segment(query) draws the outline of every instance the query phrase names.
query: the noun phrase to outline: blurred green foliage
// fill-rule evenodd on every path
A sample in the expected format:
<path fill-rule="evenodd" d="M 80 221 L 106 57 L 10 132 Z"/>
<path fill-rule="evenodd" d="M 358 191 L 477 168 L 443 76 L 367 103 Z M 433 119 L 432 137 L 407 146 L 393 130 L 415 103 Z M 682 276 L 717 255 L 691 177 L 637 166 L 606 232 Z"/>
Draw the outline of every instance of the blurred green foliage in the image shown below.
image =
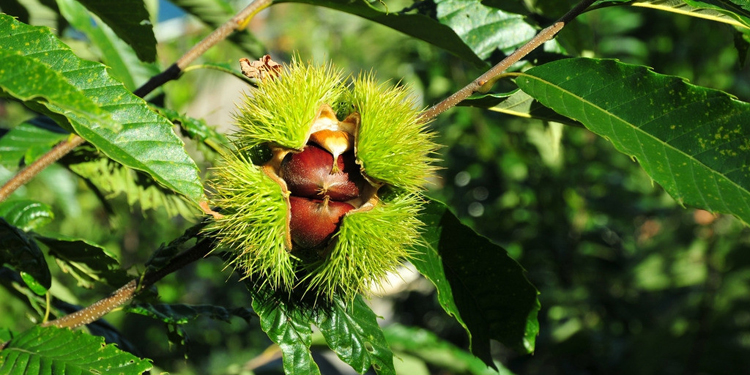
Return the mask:
<path fill-rule="evenodd" d="M 431 125 L 439 131 L 444 161 L 439 179 L 430 187 L 429 194 L 448 203 L 466 223 L 506 248 L 529 272 L 528 276 L 541 292 L 540 333 L 534 355 L 520 355 L 498 345 L 494 349 L 495 358 L 517 374 L 738 374 L 750 369 L 750 231 L 732 218 L 680 207 L 630 159 L 615 151 L 611 144 L 583 129 L 517 118 L 474 108 L 458 107 L 438 117 Z M 425 43 L 346 14 L 307 5 L 280 4 L 259 15 L 250 27 L 277 60 L 288 61 L 292 53 L 319 62 L 329 60 L 347 72 L 375 71 L 379 79 L 410 84 L 425 106 L 438 102 L 482 73 L 476 67 Z M 740 65 L 732 27 L 698 19 L 639 8 L 607 8 L 585 14 L 561 33 L 558 39 L 570 54 L 614 58 L 653 67 L 657 72 L 682 76 L 697 84 L 730 92 L 744 100 L 750 100 L 749 67 Z M 171 218 L 162 210 L 140 211 L 129 206 L 123 197 L 110 201 L 116 215 L 110 215 L 84 183 L 62 167 L 52 166 L 16 194 L 52 205 L 57 219 L 44 230 L 90 240 L 107 248 L 126 266 L 144 264 L 154 250 L 182 233 L 191 223 L 184 218 Z M 118 312 L 107 317 L 141 353 L 174 374 L 248 374 L 270 342 L 254 323 L 233 317 L 231 324 L 202 317 L 179 328 L 146 317 Z M 248 306 L 248 294 L 220 259 L 212 256 L 165 278 L 157 284 L 160 302 Z M 422 327 L 462 348 L 468 347 L 465 333 L 438 305 L 434 291 L 424 288 L 393 295 L 386 304 L 393 307 L 387 321 Z M 223 90 L 216 72 L 194 71 L 167 85 L 165 100 L 180 113 L 195 105 L 194 98 Z M 0 327 L 28 328 L 40 318 L 30 295 L 27 305 L 9 296 L 25 292 L 12 282 L 4 282 L 0 292 Z M 108 289 L 81 290 L 74 279 L 52 266 L 56 293 L 72 303 L 86 305 L 107 293 Z M 166 66 L 209 31 L 200 27 L 160 46 L 159 57 Z M 200 58 L 205 61 L 234 63 L 240 51 L 226 42 Z M 3 103 L 0 125 L 15 124 L 30 116 L 13 103 Z M 458 372 L 454 369 L 417 361 L 419 371 L 445 374 Z M 165 332 L 176 332 L 188 339 L 186 347 L 170 346 Z M 280 360 L 256 369 L 255 373 L 280 373 Z M 538 1 L 537 8 L 558 11 L 553 1 Z M 322 358 L 316 358 L 324 373 L 336 373 Z M 403 353 L 403 362 L 414 364 L 413 357 Z"/>

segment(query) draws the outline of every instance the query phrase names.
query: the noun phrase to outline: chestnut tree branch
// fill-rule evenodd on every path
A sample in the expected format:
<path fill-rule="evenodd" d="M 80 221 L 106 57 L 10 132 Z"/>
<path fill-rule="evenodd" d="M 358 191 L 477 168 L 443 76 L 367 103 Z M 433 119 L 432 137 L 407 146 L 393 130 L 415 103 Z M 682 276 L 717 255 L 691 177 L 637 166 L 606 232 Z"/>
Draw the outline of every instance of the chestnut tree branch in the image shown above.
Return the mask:
<path fill-rule="evenodd" d="M 152 78 L 132 93 L 142 98 L 165 83 L 178 77 L 184 68 L 212 47 L 225 39 L 234 31 L 244 29 L 254 15 L 272 4 L 272 0 L 255 0 L 231 19 L 215 30 L 192 48 L 165 70 Z M 72 135 L 68 140 L 61 143 L 41 157 L 20 171 L 0 188 L 0 203 L 17 189 L 28 182 L 41 171 L 64 156 L 78 146 L 86 142 L 79 135 Z"/>
<path fill-rule="evenodd" d="M 512 65 L 546 42 L 550 40 L 568 23 L 574 19 L 592 4 L 596 0 L 583 0 L 550 26 L 540 31 L 537 35 L 524 45 L 466 86 L 422 113 L 421 118 L 425 121 L 431 120 L 443 112 L 453 107 L 474 93 L 479 91 L 483 86 L 494 79 L 501 74 Z"/>
<path fill-rule="evenodd" d="M 42 327 L 50 326 L 74 328 L 94 322 L 106 314 L 118 307 L 129 302 L 142 290 L 149 287 L 171 273 L 193 262 L 206 256 L 213 249 L 214 243 L 213 238 L 202 238 L 192 247 L 177 255 L 164 267 L 154 272 L 148 272 L 139 279 L 135 279 L 117 290 L 107 297 L 98 301 L 93 304 L 73 313 L 61 317 L 41 324 Z"/>

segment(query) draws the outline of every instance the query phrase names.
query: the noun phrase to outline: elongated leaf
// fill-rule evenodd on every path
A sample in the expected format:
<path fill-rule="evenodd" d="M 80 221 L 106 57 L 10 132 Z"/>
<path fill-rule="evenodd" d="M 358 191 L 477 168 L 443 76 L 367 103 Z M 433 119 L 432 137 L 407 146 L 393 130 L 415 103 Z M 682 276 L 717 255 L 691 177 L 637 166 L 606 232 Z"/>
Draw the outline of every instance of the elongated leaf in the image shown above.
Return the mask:
<path fill-rule="evenodd" d="M 621 4 L 626 4 L 631 6 L 648 8 L 685 15 L 693 17 L 706 19 L 717 22 L 725 23 L 744 28 L 750 28 L 750 12 L 744 9 L 717 6 L 708 2 L 702 1 L 664 0 L 641 1 L 623 0 L 600 0 L 595 3 L 593 7 Z"/>
<path fill-rule="evenodd" d="M 209 318 L 226 322 L 230 322 L 231 316 L 238 316 L 249 322 L 255 315 L 252 311 L 246 308 L 242 308 L 228 309 L 220 306 L 206 305 L 165 304 L 151 304 L 141 303 L 128 305 L 126 311 L 150 317 L 167 323 L 176 324 L 185 324 L 201 316 L 205 316 Z"/>
<path fill-rule="evenodd" d="M 351 306 L 346 306 L 345 302 L 340 299 L 335 300 L 330 312 L 320 314 L 316 319 L 316 325 L 324 336 L 329 346 L 339 357 L 343 361 L 351 366 L 356 371 L 361 374 L 365 373 L 371 366 L 379 374 L 395 374 L 393 355 L 377 322 L 377 316 L 366 304 L 361 296 L 357 296 Z"/>
<path fill-rule="evenodd" d="M 320 374 L 320 370 L 311 355 L 310 348 L 312 341 L 311 320 L 297 311 L 287 312 L 283 304 L 272 301 L 261 302 L 259 298 L 254 298 L 252 304 L 253 308 L 258 315 L 260 320 L 261 328 L 273 342 L 280 346 L 282 353 L 284 370 L 286 374 L 302 375 L 311 374 Z"/>
<path fill-rule="evenodd" d="M 52 238 L 38 235 L 34 238 L 48 247 L 50 255 L 54 257 L 64 272 L 69 273 L 77 279 L 78 285 L 87 288 L 93 288 L 96 282 L 101 282 L 114 287 L 120 287 L 130 281 L 125 270 L 121 269 L 118 261 L 103 248 L 84 240 L 65 238 Z"/>
<path fill-rule="evenodd" d="M 33 161 L 33 155 L 37 155 L 42 151 L 46 152 L 55 144 L 65 139 L 70 134 L 56 132 L 24 122 L 15 127 L 0 138 L 0 165 L 11 168 L 15 168 L 19 166 L 23 160 L 27 164 Z"/>
<path fill-rule="evenodd" d="M 0 264 L 9 264 L 18 271 L 29 288 L 39 295 L 44 295 L 51 285 L 51 275 L 43 254 L 35 242 L 33 241 L 22 231 L 8 223 L 4 218 L 0 217 Z"/>
<path fill-rule="evenodd" d="M 517 14 L 509 13 L 483 5 L 480 1 L 452 0 L 435 0 L 437 7 L 437 18 L 441 23 L 450 27 L 474 52 L 481 59 L 487 59 L 496 49 L 508 54 L 532 38 L 536 34 L 536 30 L 524 20 L 524 16 Z"/>
<path fill-rule="evenodd" d="M 608 139 L 620 151 L 637 159 L 646 172 L 680 203 L 716 212 L 732 214 L 750 224 L 750 104 L 738 101 L 725 93 L 689 84 L 680 78 L 657 74 L 645 67 L 625 64 L 610 60 L 579 59 L 559 60 L 533 69 L 517 79 L 518 85 L 527 93 L 554 110 L 580 122 L 593 132 Z"/>
<path fill-rule="evenodd" d="M 0 373 L 11 375 L 64 374 L 120 374 L 124 375 L 141 374 L 153 367 L 149 361 L 141 359 L 119 349 L 113 345 L 105 345 L 103 338 L 89 335 L 79 331 L 72 331 L 66 328 L 44 327 L 36 326 L 15 336 L 4 350 L 0 351 Z"/>
<path fill-rule="evenodd" d="M 5 15 L 0 15 L 0 56 L 5 56 L 0 73 L 0 87 L 4 94 L 23 100 L 35 109 L 45 106 L 48 112 L 61 126 L 68 122 L 78 134 L 113 159 L 129 167 L 147 172 L 158 182 L 196 202 L 200 201 L 203 194 L 196 164 L 185 152 L 182 141 L 174 134 L 168 121 L 151 110 L 143 100 L 133 95 L 120 84 L 108 76 L 103 65 L 78 58 L 46 28 L 28 26 L 20 23 Z"/>
<path fill-rule="evenodd" d="M 51 221 L 54 217 L 52 209 L 49 205 L 29 199 L 17 200 L 5 201 L 0 203 L 0 217 L 4 218 L 9 224 L 19 228 L 24 231 L 36 230 L 42 227 Z"/>
<path fill-rule="evenodd" d="M 302 3 L 325 7 L 349 13 L 387 26 L 408 35 L 425 41 L 452 53 L 462 59 L 480 66 L 486 65 L 476 53 L 469 48 L 454 30 L 426 14 L 433 10 L 427 9 L 424 13 L 410 14 L 399 12 L 389 12 L 381 11 L 365 0 L 276 0 L 275 3 L 283 3 L 287 2 Z M 468 1 L 460 1 L 466 3 Z"/>
<path fill-rule="evenodd" d="M 542 105 L 520 89 L 518 89 L 510 93 L 492 94 L 483 94 L 473 95 L 460 103 L 461 106 L 470 106 L 489 109 L 489 110 L 519 117 L 532 118 L 547 121 L 552 121 L 579 127 L 583 125 L 557 113 Z"/>
<path fill-rule="evenodd" d="M 79 0 L 83 5 L 100 18 L 123 40 L 133 48 L 140 59 L 147 62 L 153 62 L 156 58 L 156 42 L 149 14 L 146 8 L 143 0 L 125 0 L 111 1 L 89 0 Z"/>
<path fill-rule="evenodd" d="M 73 0 L 57 0 L 60 12 L 71 25 L 86 35 L 94 46 L 98 49 L 103 63 L 110 67 L 110 72 L 112 76 L 124 84 L 128 91 L 132 91 L 151 77 L 161 72 L 156 65 L 141 62 L 133 49 L 117 36 L 113 30 L 100 19 L 96 18 L 92 21 L 92 16 L 86 8 L 78 2 Z"/>
<path fill-rule="evenodd" d="M 171 0 L 169 1 L 196 17 L 212 29 L 216 29 L 224 23 L 233 17 L 236 12 L 228 2 L 224 0 Z M 265 54 L 266 50 L 262 43 L 251 33 L 246 29 L 231 34 L 228 39 L 250 55 L 257 58 Z"/>
<path fill-rule="evenodd" d="M 525 277 L 523 268 L 501 248 L 462 224 L 442 203 L 431 201 L 421 218 L 429 229 L 424 235 L 427 245 L 418 249 L 417 257 L 413 262 L 417 269 L 436 286 L 440 305 L 465 328 L 470 338 L 472 353 L 481 359 L 489 366 L 494 366 L 490 353 L 490 339 L 494 339 L 523 352 L 533 352 L 538 329 L 537 314 L 540 307 L 537 298 L 538 292 Z"/>
<path fill-rule="evenodd" d="M 454 373 L 482 375 L 498 374 L 505 375 L 513 375 L 508 369 L 498 366 L 500 371 L 495 371 L 490 368 L 482 361 L 469 353 L 442 339 L 430 331 L 416 327 L 408 327 L 397 324 L 392 324 L 384 329 L 385 336 L 392 348 L 399 352 L 405 352 L 416 356 L 432 364 L 448 370 Z"/>

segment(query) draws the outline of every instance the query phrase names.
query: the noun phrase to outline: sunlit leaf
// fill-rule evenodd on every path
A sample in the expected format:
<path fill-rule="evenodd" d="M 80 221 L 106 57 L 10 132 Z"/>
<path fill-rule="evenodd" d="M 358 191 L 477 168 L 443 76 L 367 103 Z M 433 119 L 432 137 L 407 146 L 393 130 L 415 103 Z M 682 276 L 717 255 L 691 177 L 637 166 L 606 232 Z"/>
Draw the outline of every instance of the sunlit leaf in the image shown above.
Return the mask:
<path fill-rule="evenodd" d="M 131 93 L 119 83 L 108 76 L 103 65 L 78 58 L 46 28 L 24 25 L 5 15 L 0 15 L 0 55 L 5 57 L 0 72 L 0 88 L 3 94 L 22 100 L 33 109 L 40 109 L 61 124 L 71 127 L 82 137 L 113 159 L 129 167 L 147 172 L 158 182 L 196 202 L 202 200 L 203 192 L 196 165 L 184 150 L 182 141 L 173 133 L 171 123 L 150 109 L 144 101 Z"/>
<path fill-rule="evenodd" d="M 432 200 L 422 216 L 427 229 L 424 235 L 427 246 L 421 247 L 413 263 L 422 274 L 435 284 L 441 306 L 465 328 L 470 338 L 472 353 L 484 361 L 487 365 L 494 366 L 490 352 L 490 339 L 497 340 L 522 352 L 533 352 L 539 328 L 536 316 L 540 306 L 537 297 L 538 292 L 525 277 L 525 270 L 502 249 L 464 225 L 441 203 Z"/>
<path fill-rule="evenodd" d="M 104 345 L 104 338 L 88 335 L 81 331 L 72 331 L 66 328 L 46 327 L 35 326 L 30 329 L 16 335 L 0 353 L 0 373 L 11 375 L 25 375 L 58 374 L 62 375 L 99 374 L 114 374 L 129 375 L 142 374 L 153 367 L 149 361 L 141 359 L 119 349 L 113 345 Z"/>
<path fill-rule="evenodd" d="M 750 11 L 737 6 L 728 6 L 729 2 L 723 1 L 657 0 L 648 1 L 616 0 L 600 0 L 595 3 L 593 7 L 615 5 L 620 4 L 653 9 L 684 15 L 693 17 L 706 19 L 717 22 L 725 23 L 744 28 L 750 28 Z"/>
<path fill-rule="evenodd" d="M 712 212 L 733 214 L 746 223 L 750 223 L 750 104 L 739 101 L 723 92 L 693 85 L 680 78 L 658 74 L 645 67 L 620 63 L 615 61 L 577 58 L 550 63 L 530 70 L 516 80 L 524 91 L 555 111 L 580 122 L 593 132 L 608 139 L 620 151 L 635 158 L 649 175 L 681 204 L 702 208 Z"/>

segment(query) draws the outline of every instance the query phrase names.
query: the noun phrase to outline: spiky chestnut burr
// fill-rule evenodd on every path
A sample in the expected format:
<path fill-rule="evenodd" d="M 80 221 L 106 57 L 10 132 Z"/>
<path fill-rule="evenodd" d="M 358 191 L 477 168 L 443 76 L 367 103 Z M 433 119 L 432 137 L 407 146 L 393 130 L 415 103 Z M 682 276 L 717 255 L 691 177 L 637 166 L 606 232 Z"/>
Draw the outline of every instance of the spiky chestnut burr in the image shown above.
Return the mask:
<path fill-rule="evenodd" d="M 259 80 L 257 90 L 247 96 L 235 117 L 239 128 L 233 139 L 235 149 L 227 152 L 212 184 L 215 193 L 211 204 L 222 208 L 222 216 L 216 220 L 213 227 L 221 244 L 235 252 L 234 265 L 249 277 L 277 291 L 290 293 L 301 288 L 304 292 L 328 299 L 337 294 L 349 299 L 376 286 L 388 271 L 394 270 L 420 240 L 420 222 L 417 215 L 422 205 L 421 189 L 426 179 L 434 174 L 434 153 L 437 147 L 405 90 L 401 88 L 376 84 L 371 75 L 362 75 L 347 84 L 341 72 L 329 66 L 316 66 L 293 62 L 282 69 L 278 77 Z M 272 157 L 258 165 L 251 164 L 247 155 L 260 147 L 270 148 Z"/>

